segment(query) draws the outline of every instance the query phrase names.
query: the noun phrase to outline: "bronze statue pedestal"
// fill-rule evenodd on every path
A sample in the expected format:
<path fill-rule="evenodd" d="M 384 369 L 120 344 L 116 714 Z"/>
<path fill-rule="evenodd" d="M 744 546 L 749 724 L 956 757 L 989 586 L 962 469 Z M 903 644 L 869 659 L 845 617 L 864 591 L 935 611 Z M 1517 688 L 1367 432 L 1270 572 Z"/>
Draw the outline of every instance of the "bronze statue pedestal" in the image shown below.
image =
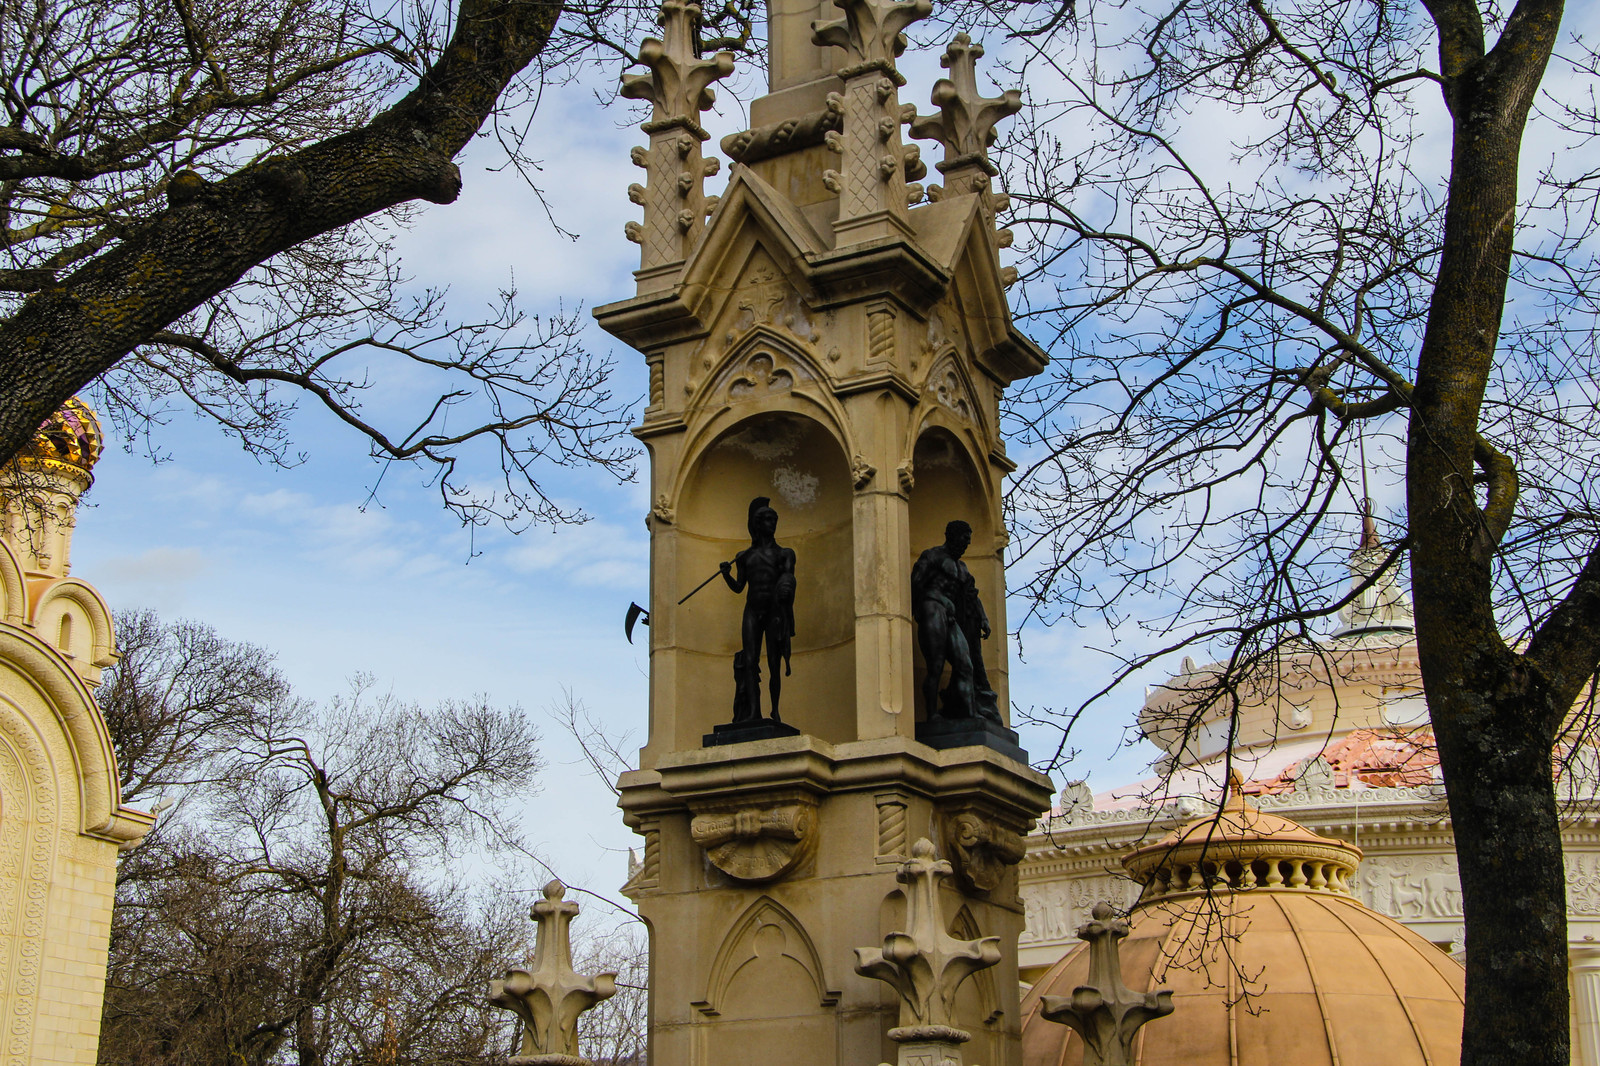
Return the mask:
<path fill-rule="evenodd" d="M 769 718 L 763 718 L 755 721 L 726 723 L 714 726 L 713 733 L 703 735 L 702 747 L 711 747 L 779 737 L 800 736 L 800 730 L 789 724 Z"/>
<path fill-rule="evenodd" d="M 938 717 L 916 723 L 915 734 L 917 740 L 937 750 L 974 745 L 985 746 L 1024 764 L 1028 762 L 1027 752 L 1020 747 L 1018 734 L 1000 723 L 983 717 L 952 718 Z"/>

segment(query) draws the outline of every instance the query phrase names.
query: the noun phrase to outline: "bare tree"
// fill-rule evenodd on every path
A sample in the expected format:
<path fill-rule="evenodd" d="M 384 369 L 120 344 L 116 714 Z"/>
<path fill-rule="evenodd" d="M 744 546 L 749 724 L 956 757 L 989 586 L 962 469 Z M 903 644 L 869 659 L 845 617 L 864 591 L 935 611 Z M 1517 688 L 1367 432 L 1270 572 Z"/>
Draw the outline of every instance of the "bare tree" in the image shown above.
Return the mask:
<path fill-rule="evenodd" d="M 358 686 L 352 696 L 317 707 L 296 699 L 269 668 L 270 656 L 184 623 L 166 629 L 145 618 L 152 632 L 115 668 L 103 691 L 118 750 L 139 753 L 124 775 L 137 786 L 183 791 L 184 800 L 120 866 L 100 1061 L 145 1066 L 203 1061 L 324 1063 L 474 1063 L 502 1042 L 504 1019 L 484 1001 L 488 979 L 530 950 L 530 929 L 513 892 L 464 874 L 475 860 L 520 845 L 506 813 L 533 788 L 540 765 L 537 735 L 524 715 L 471 700 L 425 709 Z M 241 687 L 230 673 L 256 674 L 258 683 Z"/>
<path fill-rule="evenodd" d="M 511 286 L 479 314 L 447 314 L 443 291 L 410 289 L 390 245 L 419 202 L 451 203 L 462 189 L 454 157 L 487 127 L 520 172 L 534 173 L 526 120 L 550 66 L 628 56 L 597 45 L 598 29 L 629 40 L 643 4 L 565 5 L 558 0 L 406 0 L 398 4 L 321 0 L 285 4 L 263 0 L 42 0 L 0 5 L 0 369 L 9 386 L 0 400 L 0 457 L 10 457 L 69 395 L 86 390 L 130 439 L 149 434 L 175 403 L 193 405 L 264 458 L 294 462 L 285 418 L 301 400 L 320 406 L 358 433 L 379 460 L 417 463 L 434 471 L 446 505 L 468 521 L 571 518 L 539 487 L 539 464 L 594 464 L 628 477 L 630 449 L 617 444 L 630 414 L 607 387 L 611 363 L 581 349 L 577 313 L 528 317 Z M 416 409 L 373 409 L 362 401 L 373 381 L 399 372 L 424 385 Z M 455 469 L 462 457 L 498 456 L 503 486 Z"/>
<path fill-rule="evenodd" d="M 1150 635 L 1125 644 L 1112 683 L 1066 715 L 1070 720 L 1145 667 L 1186 648 L 1221 662 L 1185 725 L 1222 719 L 1275 683 L 1288 659 L 1312 654 L 1336 613 L 1409 564 L 1422 674 L 1457 838 L 1467 933 L 1466 1064 L 1568 1061 L 1564 872 L 1551 761 L 1588 717 L 1600 656 L 1600 523 L 1597 519 L 1596 292 L 1596 54 L 1556 1 L 1194 0 L 1146 5 L 1094 0 L 1081 4 L 951 4 L 948 20 L 976 26 L 1032 97 L 1006 145 L 1024 273 L 1024 316 L 1052 339 L 1053 369 L 1012 398 L 1014 569 L 1035 622 L 1146 626 Z M 1346 566 L 1370 496 L 1385 549 L 1372 572 L 1352 586 Z"/>
<path fill-rule="evenodd" d="M 224 640 L 210 626 L 183 620 L 167 625 L 151 610 L 117 612 L 115 621 L 120 662 L 107 674 L 97 694 L 115 748 L 123 802 L 136 805 L 158 801 L 166 790 L 201 783 L 262 711 L 289 698 L 289 689 L 268 652 L 252 645 Z"/>

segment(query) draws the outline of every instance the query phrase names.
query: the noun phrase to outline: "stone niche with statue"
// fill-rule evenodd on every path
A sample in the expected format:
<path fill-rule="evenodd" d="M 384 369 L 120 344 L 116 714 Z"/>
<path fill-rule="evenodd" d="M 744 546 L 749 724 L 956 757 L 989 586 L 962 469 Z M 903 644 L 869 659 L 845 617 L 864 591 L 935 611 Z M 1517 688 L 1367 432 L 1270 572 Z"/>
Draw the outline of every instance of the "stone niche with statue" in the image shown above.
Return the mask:
<path fill-rule="evenodd" d="M 633 151 L 644 178 L 628 191 L 643 215 L 625 228 L 642 249 L 636 297 L 596 309 L 600 325 L 641 352 L 649 370 L 649 401 L 636 434 L 650 452 L 650 731 L 637 765 L 619 781 L 624 817 L 645 844 L 626 889 L 651 929 L 650 1062 L 659 1066 L 702 1066 L 767 1061 L 806 1066 L 893 1061 L 900 1004 L 892 985 L 855 972 L 852 951 L 906 927 L 906 891 L 900 878 L 915 842 L 927 840 L 951 871 L 936 894 L 943 935 L 1004 945 L 1000 960 L 962 982 L 949 1021 L 976 1063 L 1001 1063 L 1015 1057 L 1018 998 L 1014 945 L 1023 923 L 1016 874 L 1025 835 L 1049 800 L 1049 781 L 1028 768 L 1008 729 L 1001 480 L 1012 467 L 999 434 L 998 402 L 1007 385 L 1043 370 L 1046 356 L 1014 327 L 1004 291 L 1016 276 L 999 259 L 1011 236 L 995 220 L 1008 206 L 986 153 L 995 123 L 1021 106 L 1017 93 L 982 96 L 975 73 L 982 49 L 960 34 L 949 44 L 929 115 L 901 103 L 903 28 L 932 11 L 927 1 L 774 2 L 770 10 L 770 93 L 750 103 L 751 127 L 720 142 L 731 165 L 721 196 L 706 196 L 704 179 L 717 172 L 700 119 L 734 57 L 697 53 L 695 6 L 667 0 L 660 35 L 639 49 L 648 71 L 624 78 L 623 95 L 651 103 L 646 144 Z M 961 685 L 959 667 L 925 687 L 911 576 L 920 555 L 944 543 L 953 519 L 971 530 L 944 570 L 974 637 L 945 640 L 982 660 L 983 701 L 937 696 Z M 932 730 L 948 707 L 991 706 L 986 726 Z M 921 185 L 927 169 L 902 130 L 942 148 L 941 185 Z"/>

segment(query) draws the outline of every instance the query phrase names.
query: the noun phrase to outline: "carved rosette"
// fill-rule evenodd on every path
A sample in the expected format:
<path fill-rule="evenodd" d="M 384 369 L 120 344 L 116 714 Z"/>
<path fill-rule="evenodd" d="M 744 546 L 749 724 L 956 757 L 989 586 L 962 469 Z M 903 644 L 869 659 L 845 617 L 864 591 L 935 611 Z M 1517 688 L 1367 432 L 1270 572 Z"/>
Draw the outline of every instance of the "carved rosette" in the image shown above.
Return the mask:
<path fill-rule="evenodd" d="M 816 840 L 816 820 L 814 799 L 795 797 L 782 802 L 727 804 L 696 808 L 690 827 L 691 839 L 705 850 L 714 867 L 735 880 L 748 883 L 762 883 L 778 879 L 801 865 L 814 851 Z"/>
<path fill-rule="evenodd" d="M 1026 852 L 1024 828 L 971 807 L 945 811 L 941 819 L 945 850 L 963 887 L 981 893 L 992 892 L 1001 885 L 1008 870 L 1019 864 Z"/>
<path fill-rule="evenodd" d="M 641 127 L 650 137 L 649 148 L 635 148 L 631 159 L 647 173 L 646 183 L 629 186 L 629 199 L 645 208 L 643 222 L 626 226 L 627 237 L 641 245 L 641 271 L 664 268 L 683 261 L 704 228 L 704 219 L 715 207 L 715 198 L 704 197 L 704 178 L 718 173 L 719 161 L 702 157 L 701 145 L 709 136 L 699 122 L 700 116 L 716 99 L 710 84 L 730 74 L 734 67 L 733 53 L 724 51 L 707 60 L 700 57 L 694 33 L 700 17 L 700 6 L 680 0 L 665 0 L 661 7 L 662 39 L 647 38 L 640 47 L 639 61 L 650 68 L 650 74 L 624 75 L 620 92 L 624 97 L 649 101 L 653 105 L 652 118 Z"/>

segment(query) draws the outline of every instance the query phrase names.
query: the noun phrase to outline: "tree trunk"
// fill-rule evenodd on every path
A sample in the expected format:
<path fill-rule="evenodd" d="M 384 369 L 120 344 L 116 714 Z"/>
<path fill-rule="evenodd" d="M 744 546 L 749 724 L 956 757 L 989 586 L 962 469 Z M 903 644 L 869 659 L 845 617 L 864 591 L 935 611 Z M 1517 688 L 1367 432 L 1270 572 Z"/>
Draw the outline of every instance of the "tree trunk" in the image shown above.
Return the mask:
<path fill-rule="evenodd" d="M 1554 738 L 1577 689 L 1550 683 L 1537 664 L 1507 648 L 1495 617 L 1492 566 L 1516 502 L 1516 469 L 1478 434 L 1481 407 L 1496 354 L 1513 247 L 1517 200 L 1517 168 L 1525 122 L 1554 44 L 1562 13 L 1559 1 L 1524 0 L 1509 18 L 1493 51 L 1484 52 L 1485 30 L 1474 0 L 1432 0 L 1427 4 L 1439 31 L 1441 72 L 1453 121 L 1453 154 L 1439 274 L 1418 364 L 1408 437 L 1407 500 L 1419 659 L 1454 825 L 1466 923 L 1467 984 L 1462 1066 L 1555 1066 L 1569 1062 L 1564 871 L 1551 761 Z M 1478 483 L 1487 480 L 1481 505 Z"/>

